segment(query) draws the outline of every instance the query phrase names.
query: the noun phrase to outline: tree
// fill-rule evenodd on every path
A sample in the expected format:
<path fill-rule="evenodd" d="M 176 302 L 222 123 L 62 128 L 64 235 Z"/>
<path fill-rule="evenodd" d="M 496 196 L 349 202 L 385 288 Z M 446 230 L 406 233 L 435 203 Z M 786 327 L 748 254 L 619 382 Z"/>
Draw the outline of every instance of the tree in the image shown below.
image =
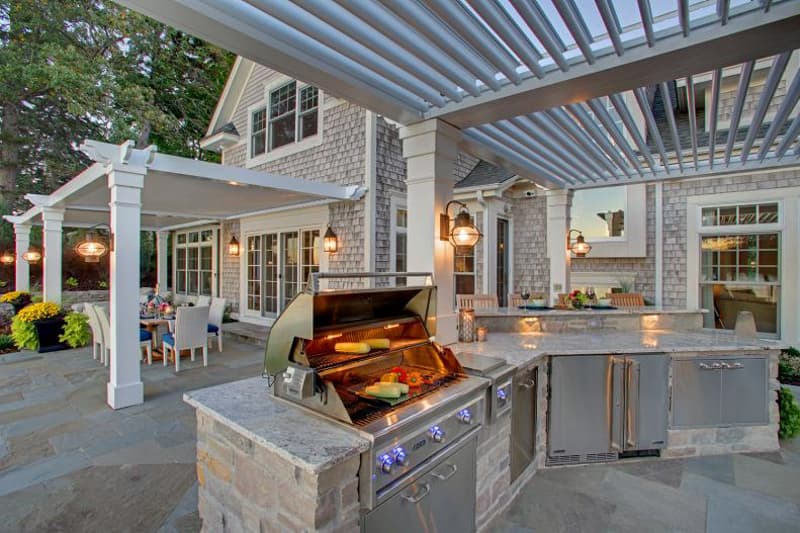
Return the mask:
<path fill-rule="evenodd" d="M 200 158 L 215 157 L 200 150 L 199 143 L 233 60 L 232 54 L 110 2 L 99 0 L 0 0 L 0 199 L 18 210 L 26 207 L 20 199 L 27 192 L 49 193 L 89 163 L 77 148 L 82 139 L 92 138 L 116 142 L 134 138 L 139 146 L 157 143 L 161 152 Z"/>

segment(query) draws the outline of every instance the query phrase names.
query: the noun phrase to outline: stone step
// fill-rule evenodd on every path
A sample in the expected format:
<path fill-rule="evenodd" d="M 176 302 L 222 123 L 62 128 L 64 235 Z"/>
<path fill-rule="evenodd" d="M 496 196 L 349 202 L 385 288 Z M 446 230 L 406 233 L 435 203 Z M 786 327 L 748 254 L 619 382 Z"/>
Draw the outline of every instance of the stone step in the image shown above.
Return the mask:
<path fill-rule="evenodd" d="M 223 333 L 225 337 L 232 338 L 238 341 L 261 347 L 265 347 L 268 334 L 270 327 L 242 322 L 232 322 L 223 324 Z"/>

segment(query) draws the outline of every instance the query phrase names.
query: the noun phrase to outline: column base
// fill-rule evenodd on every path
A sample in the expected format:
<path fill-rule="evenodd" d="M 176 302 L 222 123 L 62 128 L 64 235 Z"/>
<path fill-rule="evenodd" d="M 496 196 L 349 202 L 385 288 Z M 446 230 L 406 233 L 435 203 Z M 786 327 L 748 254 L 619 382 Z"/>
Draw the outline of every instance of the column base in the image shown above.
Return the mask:
<path fill-rule="evenodd" d="M 115 385 L 111 382 L 107 383 L 107 403 L 113 409 L 119 409 L 144 403 L 143 394 L 143 383 L 140 381 L 123 385 Z"/>
<path fill-rule="evenodd" d="M 437 315 L 436 334 L 434 337 L 437 343 L 444 345 L 452 344 L 458 342 L 458 316 L 454 313 L 450 313 L 448 314 L 441 314 Z"/>

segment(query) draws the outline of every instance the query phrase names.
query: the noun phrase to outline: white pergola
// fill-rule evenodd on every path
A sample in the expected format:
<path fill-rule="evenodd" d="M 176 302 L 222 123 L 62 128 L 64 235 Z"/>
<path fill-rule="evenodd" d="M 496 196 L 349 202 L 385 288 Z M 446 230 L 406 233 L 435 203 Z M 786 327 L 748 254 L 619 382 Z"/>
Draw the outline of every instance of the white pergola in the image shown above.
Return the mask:
<path fill-rule="evenodd" d="M 95 162 L 67 183 L 49 195 L 27 195 L 34 206 L 21 215 L 4 217 L 14 225 L 16 237 L 16 289 L 29 291 L 29 265 L 21 256 L 29 247 L 30 227 L 35 224 L 43 224 L 43 294 L 45 301 L 61 302 L 62 231 L 64 227 L 88 228 L 102 224 L 109 225 L 114 244 L 110 257 L 110 297 L 111 355 L 108 403 L 114 409 L 143 403 L 143 387 L 140 376 L 139 320 L 138 307 L 140 269 L 140 230 L 157 231 L 158 284 L 167 287 L 167 231 L 190 225 L 219 222 L 240 217 L 333 202 L 357 200 L 366 192 L 363 188 L 295 178 L 156 153 L 156 148 L 135 149 L 132 141 L 117 145 L 87 140 L 80 148 Z"/>
<path fill-rule="evenodd" d="M 792 166 L 800 163 L 798 103 L 800 79 L 795 77 L 767 129 L 762 126 L 792 52 L 800 47 L 800 0 L 758 0 L 405 0 L 118 0 L 122 4 L 283 73 L 318 86 L 398 122 L 407 166 L 410 241 L 408 269 L 434 272 L 439 288 L 438 337 L 445 342 L 455 339 L 455 316 L 452 310 L 452 248 L 436 239 L 438 216 L 452 196 L 454 163 L 461 149 L 548 188 L 548 254 L 551 264 L 551 293 L 569 285 L 570 257 L 563 244 L 569 227 L 572 190 Z M 666 94 L 673 79 L 691 88 L 700 79 L 711 78 L 709 142 L 701 143 L 696 116 L 690 115 L 690 145 L 682 148 L 674 115 L 667 109 L 668 134 L 665 142 L 652 114 L 649 101 L 654 89 Z M 718 142 L 716 118 L 722 77 L 733 71 L 740 79 L 730 130 L 724 142 Z M 755 62 L 769 62 L 767 81 L 744 139 L 736 136 Z M 623 94 L 643 116 L 647 135 L 637 130 Z M 619 114 L 625 128 L 618 131 L 610 121 L 605 98 Z"/>

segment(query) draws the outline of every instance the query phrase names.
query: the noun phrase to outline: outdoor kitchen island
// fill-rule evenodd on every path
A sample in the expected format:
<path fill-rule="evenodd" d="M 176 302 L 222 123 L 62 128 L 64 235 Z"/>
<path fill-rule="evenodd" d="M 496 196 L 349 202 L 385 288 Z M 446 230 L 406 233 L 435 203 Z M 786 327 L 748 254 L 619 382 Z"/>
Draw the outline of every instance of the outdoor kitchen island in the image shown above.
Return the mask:
<path fill-rule="evenodd" d="M 463 343 L 451 346 L 457 357 L 466 353 L 507 360 L 516 371 L 512 399 L 523 388 L 535 382 L 533 411 L 534 451 L 530 464 L 515 467 L 512 457 L 520 440 L 510 415 L 484 422 L 477 440 L 476 477 L 460 481 L 475 484 L 475 526 L 480 530 L 509 503 L 528 479 L 548 463 L 548 401 L 558 395 L 580 397 L 591 384 L 583 383 L 571 390 L 559 391 L 548 381 L 556 360 L 572 360 L 589 365 L 598 354 L 623 362 L 626 356 L 666 358 L 668 370 L 662 389 L 671 393 L 671 402 L 664 403 L 662 457 L 776 450 L 778 415 L 776 402 L 778 344 L 737 338 L 724 332 L 643 330 L 553 334 L 545 333 L 491 333 L 487 342 Z M 354 432 L 305 409 L 272 396 L 263 378 L 253 378 L 186 394 L 185 400 L 197 408 L 200 512 L 206 530 L 298 531 L 302 530 L 357 531 L 364 504 L 359 501 L 360 474 L 371 443 Z M 754 410 L 741 406 L 747 417 L 755 416 L 758 421 L 728 422 L 699 403 L 697 386 L 715 396 L 716 405 L 735 402 L 738 395 L 756 400 Z M 576 461 L 615 459 L 617 454 L 580 456 Z M 424 497 L 423 493 L 408 494 L 409 518 L 416 499 Z M 736 376 L 733 391 L 715 383 Z M 432 472 L 442 478 L 452 474 L 445 469 Z M 459 502 L 469 512 L 469 501 Z M 387 530 L 404 524 L 386 524 Z M 649 391 L 641 389 L 642 401 Z M 539 375 L 531 381 L 532 371 Z"/>

